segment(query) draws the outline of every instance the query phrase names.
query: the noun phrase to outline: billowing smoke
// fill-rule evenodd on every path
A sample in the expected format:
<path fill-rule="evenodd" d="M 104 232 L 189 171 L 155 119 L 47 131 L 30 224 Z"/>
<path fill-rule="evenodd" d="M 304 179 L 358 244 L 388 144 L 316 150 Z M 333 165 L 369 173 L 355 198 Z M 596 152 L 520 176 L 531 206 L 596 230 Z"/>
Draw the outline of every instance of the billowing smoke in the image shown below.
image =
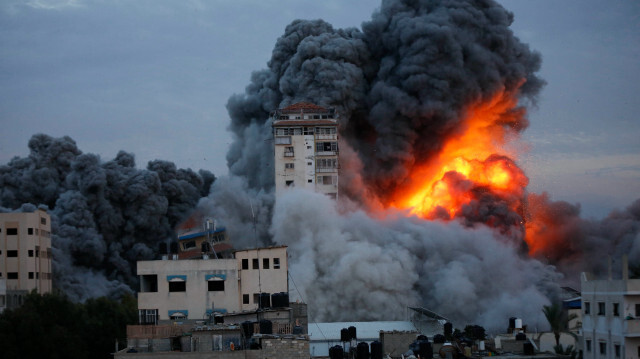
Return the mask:
<path fill-rule="evenodd" d="M 149 162 L 145 170 L 135 168 L 134 155 L 121 151 L 113 160 L 103 161 L 94 154 L 83 154 L 70 137 L 55 138 L 41 134 L 33 136 L 29 142 L 30 155 L 23 158 L 16 157 L 0 168 L 0 207 L 5 211 L 21 208 L 34 209 L 34 205 L 47 207 L 52 218 L 52 240 L 54 285 L 75 300 L 104 295 L 113 295 L 134 290 L 136 281 L 135 261 L 154 258 L 159 243 L 175 238 L 174 227 L 191 212 L 201 197 L 206 196 L 215 176 L 206 170 L 196 173 L 189 169 L 177 169 L 173 163 L 159 160 Z"/>
<path fill-rule="evenodd" d="M 542 324 L 541 306 L 556 298 L 563 277 L 542 254 L 540 260 L 529 258 L 522 252 L 526 178 L 517 167 L 509 170 L 521 178 L 519 191 L 504 193 L 468 183 L 451 172 L 445 178 L 456 190 L 467 186 L 473 198 L 451 219 L 450 213 L 436 211 L 434 220 L 423 220 L 387 205 L 391 194 L 407 185 L 413 170 L 444 148 L 446 139 L 463 131 L 470 105 L 490 102 L 497 97 L 515 98 L 515 106 L 496 112 L 493 124 L 517 134 L 528 126 L 525 107 L 533 102 L 544 83 L 537 75 L 542 58 L 515 37 L 509 27 L 514 17 L 494 1 L 383 0 L 380 9 L 359 29 L 335 29 L 323 20 L 294 20 L 275 44 L 268 68 L 254 73 L 244 94 L 233 95 L 227 104 L 234 141 L 227 155 L 230 177 L 214 183 L 210 197 L 200 203 L 201 208 L 229 224 L 230 235 L 236 245 L 281 244 L 289 245 L 291 278 L 296 284 L 292 291 L 308 302 L 312 320 L 382 320 L 403 319 L 405 305 L 424 306 L 454 320 L 455 325 L 474 323 L 501 330 L 510 316 L 520 316 L 532 324 Z M 336 109 L 340 116 L 340 200 L 334 203 L 319 195 L 295 190 L 274 199 L 274 168 L 270 112 L 301 100 Z M 584 235 L 585 241 L 573 244 L 578 253 L 591 236 Z M 637 226 L 624 238 L 637 238 Z M 565 267 L 561 255 L 551 262 Z M 505 166 L 516 166 L 508 158 Z M 531 197 L 528 208 L 536 201 Z"/>

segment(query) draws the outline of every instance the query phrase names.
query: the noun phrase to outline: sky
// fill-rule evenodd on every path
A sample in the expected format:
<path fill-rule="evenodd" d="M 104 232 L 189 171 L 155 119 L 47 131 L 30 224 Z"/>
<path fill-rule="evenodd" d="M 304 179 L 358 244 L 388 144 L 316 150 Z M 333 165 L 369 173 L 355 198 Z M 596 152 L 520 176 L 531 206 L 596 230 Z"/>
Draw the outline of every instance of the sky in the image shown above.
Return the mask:
<path fill-rule="evenodd" d="M 2 0 L 0 8 L 0 164 L 6 164 L 13 156 L 27 156 L 29 139 L 34 133 L 72 137 L 82 151 L 98 154 L 105 160 L 112 159 L 121 149 L 135 154 L 139 168 L 156 159 L 174 161 L 179 168 L 207 169 L 219 176 L 227 174 L 225 154 L 232 138 L 226 129 L 230 121 L 225 106 L 230 95 L 243 92 L 253 71 L 265 68 L 277 38 L 283 34 L 285 27 L 295 19 L 324 19 L 336 28 L 359 27 L 379 5 L 379 0 L 276 0 L 267 2 L 254 0 L 169 1 L 159 0 L 86 0 L 40 0 L 26 1 Z M 530 177 L 530 192 L 548 192 L 552 199 L 580 203 L 585 217 L 603 217 L 613 209 L 626 207 L 640 195 L 640 60 L 640 1 L 564 0 L 505 0 L 500 2 L 514 14 L 513 32 L 543 56 L 540 76 L 547 81 L 535 108 L 529 109 L 530 126 L 525 132 L 520 146 L 523 152 L 518 161 Z"/>

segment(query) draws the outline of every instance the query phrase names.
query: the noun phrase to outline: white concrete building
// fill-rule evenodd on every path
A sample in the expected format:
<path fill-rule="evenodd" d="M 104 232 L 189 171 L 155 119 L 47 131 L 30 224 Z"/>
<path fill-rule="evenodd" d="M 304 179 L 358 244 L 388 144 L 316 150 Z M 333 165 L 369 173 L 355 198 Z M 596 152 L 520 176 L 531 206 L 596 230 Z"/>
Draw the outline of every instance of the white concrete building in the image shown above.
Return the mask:
<path fill-rule="evenodd" d="M 624 257 L 622 279 L 593 280 L 588 274 L 582 273 L 581 284 L 583 315 L 582 322 L 584 358 L 616 358 L 635 359 L 640 358 L 640 279 L 629 279 L 627 261 Z"/>
<path fill-rule="evenodd" d="M 6 279 L 6 300 L 7 308 L 11 309 L 21 305 L 25 295 L 35 289 L 38 294 L 50 293 L 52 289 L 51 246 L 51 228 L 50 217 L 45 210 L 39 209 L 31 213 L 0 213 L 0 278 Z"/>
<path fill-rule="evenodd" d="M 172 320 L 205 320 L 215 313 L 225 314 L 257 309 L 261 293 L 273 293 L 288 292 L 287 267 L 287 246 L 243 250 L 235 252 L 235 258 L 227 259 L 201 259 L 141 261 L 137 262 L 137 273 L 140 279 L 140 290 L 138 296 L 139 324 L 156 324 L 160 321 Z"/>
<path fill-rule="evenodd" d="M 337 198 L 339 173 L 338 126 L 336 112 L 310 103 L 302 102 L 272 112 L 275 155 L 275 175 L 276 197 L 289 187 L 304 188 L 328 195 L 333 198 Z"/>

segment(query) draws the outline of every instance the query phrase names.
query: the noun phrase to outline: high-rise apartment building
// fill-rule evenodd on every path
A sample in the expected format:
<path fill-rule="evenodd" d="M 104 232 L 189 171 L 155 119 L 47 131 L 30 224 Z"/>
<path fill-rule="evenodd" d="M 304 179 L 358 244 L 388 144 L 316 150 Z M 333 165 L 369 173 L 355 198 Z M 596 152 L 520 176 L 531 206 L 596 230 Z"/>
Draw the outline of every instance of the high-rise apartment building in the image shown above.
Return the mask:
<path fill-rule="evenodd" d="M 6 290 L 7 308 L 14 308 L 22 304 L 23 296 L 35 289 L 38 294 L 50 293 L 52 289 L 51 246 L 51 229 L 50 216 L 42 208 L 30 213 L 0 213 L 0 278 L 6 279 Z"/>
<path fill-rule="evenodd" d="M 339 165 L 338 132 L 337 116 L 333 109 L 329 109 L 306 102 L 301 102 L 272 112 L 275 156 L 275 187 L 277 196 L 290 187 L 304 188 L 328 195 L 333 198 L 337 198 L 338 194 Z"/>

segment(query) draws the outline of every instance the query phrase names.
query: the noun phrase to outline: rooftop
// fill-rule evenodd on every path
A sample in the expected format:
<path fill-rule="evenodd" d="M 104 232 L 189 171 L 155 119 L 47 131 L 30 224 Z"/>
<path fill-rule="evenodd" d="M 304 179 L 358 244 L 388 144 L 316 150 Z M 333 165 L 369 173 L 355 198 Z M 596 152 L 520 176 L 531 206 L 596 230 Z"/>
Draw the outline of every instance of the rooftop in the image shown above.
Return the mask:
<path fill-rule="evenodd" d="M 328 109 L 308 102 L 299 102 L 286 107 L 279 110 L 279 112 L 284 113 L 313 113 L 328 112 Z"/>

